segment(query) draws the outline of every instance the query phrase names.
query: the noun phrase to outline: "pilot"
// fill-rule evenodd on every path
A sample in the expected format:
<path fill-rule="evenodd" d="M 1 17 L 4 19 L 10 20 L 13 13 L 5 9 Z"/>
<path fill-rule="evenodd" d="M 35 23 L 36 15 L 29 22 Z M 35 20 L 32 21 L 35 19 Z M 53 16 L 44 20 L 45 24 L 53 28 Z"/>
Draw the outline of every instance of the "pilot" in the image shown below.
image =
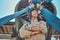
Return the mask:
<path fill-rule="evenodd" d="M 47 31 L 46 24 L 46 22 L 42 20 L 39 21 L 38 18 L 39 20 L 38 15 L 39 17 L 38 12 L 39 11 L 35 8 L 32 8 L 34 9 L 31 9 L 30 14 L 30 23 L 26 24 L 23 25 L 20 30 L 20 36 L 21 38 L 25 38 L 25 40 L 45 40 L 45 35 Z"/>

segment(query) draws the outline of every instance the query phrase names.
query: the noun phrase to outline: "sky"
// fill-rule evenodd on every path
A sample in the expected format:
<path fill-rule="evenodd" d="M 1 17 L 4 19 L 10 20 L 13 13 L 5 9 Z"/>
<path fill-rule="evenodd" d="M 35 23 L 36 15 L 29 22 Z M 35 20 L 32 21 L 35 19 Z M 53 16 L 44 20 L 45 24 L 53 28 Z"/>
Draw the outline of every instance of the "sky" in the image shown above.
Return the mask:
<path fill-rule="evenodd" d="M 13 14 L 15 9 L 16 4 L 21 0 L 0 0 L 0 18 L 4 17 L 5 16 Z M 59 6 L 60 0 L 54 0 L 52 1 L 55 6 L 57 10 L 57 17 L 60 18 L 60 4 Z M 13 19 L 12 21 L 14 21 Z"/>

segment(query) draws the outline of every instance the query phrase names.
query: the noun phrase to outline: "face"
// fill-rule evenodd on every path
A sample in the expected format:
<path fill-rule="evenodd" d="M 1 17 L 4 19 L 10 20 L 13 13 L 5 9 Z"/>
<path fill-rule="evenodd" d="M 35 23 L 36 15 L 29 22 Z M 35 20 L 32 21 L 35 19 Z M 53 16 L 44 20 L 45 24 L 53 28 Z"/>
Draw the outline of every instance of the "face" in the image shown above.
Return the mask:
<path fill-rule="evenodd" d="M 32 16 L 33 17 L 37 17 L 38 15 L 37 11 L 35 10 L 34 10 L 31 12 Z"/>

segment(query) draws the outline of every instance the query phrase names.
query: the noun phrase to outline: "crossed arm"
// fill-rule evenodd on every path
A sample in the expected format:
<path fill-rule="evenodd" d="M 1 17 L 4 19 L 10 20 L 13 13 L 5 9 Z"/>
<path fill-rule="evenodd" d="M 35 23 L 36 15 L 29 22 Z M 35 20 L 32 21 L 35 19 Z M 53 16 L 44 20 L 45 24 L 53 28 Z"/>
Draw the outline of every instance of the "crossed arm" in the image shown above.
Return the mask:
<path fill-rule="evenodd" d="M 47 32 L 46 23 L 47 22 L 41 21 L 43 23 L 40 23 L 40 26 L 35 26 L 34 28 L 34 26 L 30 28 L 26 26 L 26 30 L 31 31 L 31 34 L 29 35 L 41 34 L 45 34 Z"/>
<path fill-rule="evenodd" d="M 47 32 L 46 28 L 46 24 L 44 23 L 45 24 L 41 23 L 40 26 L 42 27 L 39 27 L 35 26 L 37 27 L 32 27 L 30 28 L 25 25 L 25 26 L 20 29 L 20 36 L 24 37 L 25 38 L 31 38 L 29 37 L 37 34 L 45 34 Z"/>

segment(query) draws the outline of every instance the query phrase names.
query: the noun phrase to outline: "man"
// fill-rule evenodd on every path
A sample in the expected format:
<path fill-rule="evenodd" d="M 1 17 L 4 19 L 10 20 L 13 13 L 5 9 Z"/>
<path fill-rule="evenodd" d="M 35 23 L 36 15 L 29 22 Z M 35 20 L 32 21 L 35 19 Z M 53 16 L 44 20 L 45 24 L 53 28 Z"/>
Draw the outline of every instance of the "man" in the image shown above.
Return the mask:
<path fill-rule="evenodd" d="M 46 23 L 46 22 L 42 20 L 38 21 L 38 10 L 35 8 L 33 8 L 30 12 L 30 19 L 31 17 L 30 21 L 31 19 L 30 24 L 26 24 L 25 26 L 25 24 L 21 27 L 20 32 L 20 36 L 23 38 L 25 38 L 25 40 L 45 40 L 45 33 L 47 32 Z"/>

